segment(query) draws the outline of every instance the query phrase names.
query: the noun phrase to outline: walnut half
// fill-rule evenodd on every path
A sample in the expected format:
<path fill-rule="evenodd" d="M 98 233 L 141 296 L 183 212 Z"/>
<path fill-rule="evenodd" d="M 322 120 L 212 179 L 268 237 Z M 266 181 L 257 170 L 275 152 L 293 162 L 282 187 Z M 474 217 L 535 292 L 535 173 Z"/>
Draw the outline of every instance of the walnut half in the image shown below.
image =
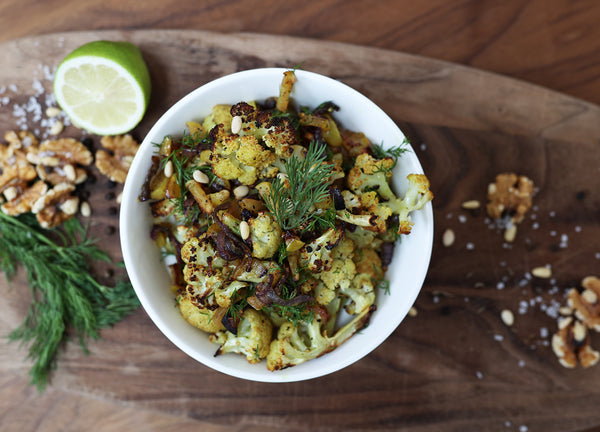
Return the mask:
<path fill-rule="evenodd" d="M 600 359 L 600 354 L 591 348 L 589 330 L 600 331 L 600 278 L 593 276 L 588 276 L 582 280 L 581 285 L 583 289 L 580 294 L 579 289 L 573 288 L 568 292 L 568 306 L 567 310 L 571 315 L 564 318 L 559 322 L 559 329 L 552 339 L 552 347 L 554 352 L 563 366 L 571 368 L 575 367 L 578 362 L 584 367 L 589 367 L 596 364 Z"/>
<path fill-rule="evenodd" d="M 71 194 L 75 189 L 75 185 L 68 183 L 62 183 L 55 186 L 44 194 L 37 200 L 33 204 L 31 211 L 36 214 L 36 218 L 41 227 L 46 228 L 50 228 L 55 227 L 74 216 L 77 212 L 79 207 L 79 199 Z"/>
<path fill-rule="evenodd" d="M 140 145 L 129 134 L 120 136 L 106 136 L 102 137 L 101 142 L 102 146 L 108 151 L 102 150 L 98 150 L 96 154 L 96 166 L 101 173 L 107 176 L 111 180 L 118 183 L 124 183 L 131 163 Z"/>

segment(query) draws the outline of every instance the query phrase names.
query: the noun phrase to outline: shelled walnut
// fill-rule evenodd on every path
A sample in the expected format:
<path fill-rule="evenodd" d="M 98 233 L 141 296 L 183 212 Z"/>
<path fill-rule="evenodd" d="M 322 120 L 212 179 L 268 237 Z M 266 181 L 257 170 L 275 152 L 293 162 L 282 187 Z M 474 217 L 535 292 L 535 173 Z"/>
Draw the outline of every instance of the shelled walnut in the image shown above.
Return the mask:
<path fill-rule="evenodd" d="M 525 215 L 532 205 L 532 200 L 534 192 L 534 182 L 524 175 L 519 176 L 514 173 L 503 173 L 496 176 L 495 182 L 489 184 L 487 193 L 488 203 L 486 207 L 487 213 L 490 218 L 497 220 L 506 219 L 505 241 L 512 242 L 516 234 L 516 225 L 522 221 Z"/>
<path fill-rule="evenodd" d="M 36 145 L 37 140 L 33 141 L 27 134 L 22 131 L 21 133 L 9 132 L 4 136 L 8 144 L 0 144 L 0 192 L 4 193 L 6 189 L 12 188 L 23 189 L 25 185 L 37 176 L 35 169 L 27 159 L 27 149 Z"/>
<path fill-rule="evenodd" d="M 29 212 L 34 213 L 41 226 L 45 228 L 51 228 L 60 224 L 74 215 L 79 209 L 79 199 L 72 195 L 76 184 L 82 183 L 87 177 L 86 167 L 92 163 L 93 155 L 82 143 L 72 138 L 65 138 L 44 141 L 40 144 L 38 140 L 30 131 L 10 131 L 5 134 L 6 144 L 0 144 L 0 191 L 4 199 L 1 209 L 4 213 L 13 216 Z"/>
<path fill-rule="evenodd" d="M 36 214 L 36 218 L 41 227 L 46 228 L 51 228 L 59 225 L 73 216 L 77 213 L 79 206 L 79 199 L 71 194 L 75 189 L 75 185 L 68 183 L 61 183 L 50 189 L 38 199 L 33 204 L 31 209 L 32 213 Z"/>
<path fill-rule="evenodd" d="M 600 331 L 600 279 L 594 276 L 588 276 L 582 280 L 581 284 L 583 289 L 581 293 L 575 288 L 568 291 L 568 307 L 562 309 L 569 315 L 559 320 L 559 331 L 552 336 L 552 347 L 554 352 L 563 366 L 574 369 L 578 362 L 584 367 L 594 366 L 600 359 L 600 354 L 591 348 L 589 330 Z"/>
<path fill-rule="evenodd" d="M 571 289 L 568 294 L 568 304 L 574 311 L 576 317 L 589 328 L 594 330 L 600 333 L 600 278 L 593 276 L 588 276 L 582 280 L 581 285 L 583 289 L 581 293 L 576 289 Z"/>
<path fill-rule="evenodd" d="M 111 180 L 118 183 L 124 183 L 131 163 L 140 145 L 128 134 L 120 136 L 106 136 L 102 137 L 101 142 L 102 146 L 109 151 L 101 150 L 96 151 L 96 166 L 101 173 L 107 176 Z"/>
<path fill-rule="evenodd" d="M 31 211 L 34 203 L 48 191 L 48 186 L 43 180 L 39 180 L 24 191 L 2 205 L 2 211 L 10 216 L 15 216 L 26 213 Z"/>
<path fill-rule="evenodd" d="M 41 179 L 55 185 L 66 182 L 75 184 L 79 184 L 83 182 L 87 179 L 87 172 L 84 167 L 91 165 L 93 158 L 92 153 L 80 142 L 72 138 L 62 138 L 55 140 L 47 140 L 41 143 L 38 149 L 28 151 L 28 159 L 31 163 L 35 164 L 38 175 Z"/>

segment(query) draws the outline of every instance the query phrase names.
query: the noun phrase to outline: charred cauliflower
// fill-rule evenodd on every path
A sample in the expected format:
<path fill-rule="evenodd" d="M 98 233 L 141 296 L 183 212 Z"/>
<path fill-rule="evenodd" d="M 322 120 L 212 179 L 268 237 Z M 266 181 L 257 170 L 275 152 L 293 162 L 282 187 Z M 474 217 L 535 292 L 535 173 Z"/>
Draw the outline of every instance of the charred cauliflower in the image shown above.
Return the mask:
<path fill-rule="evenodd" d="M 237 328 L 237 335 L 225 330 L 217 331 L 209 337 L 210 341 L 220 345 L 215 355 L 219 355 L 227 353 L 236 353 L 244 355 L 249 363 L 257 363 L 266 358 L 269 352 L 272 336 L 272 324 L 268 317 L 259 311 L 249 308 L 244 311 Z"/>
<path fill-rule="evenodd" d="M 410 215 L 432 199 L 427 178 L 421 174 L 409 174 L 407 191 L 401 197 L 392 191 L 390 180 L 401 152 L 375 147 L 363 133 L 344 130 L 334 116 L 340 108 L 330 100 L 316 107 L 297 107 L 290 98 L 296 78 L 293 71 L 286 71 L 278 97 L 263 101 L 243 101 L 230 105 L 216 105 L 206 119 L 186 122 L 189 132 L 180 138 L 167 136 L 158 148 L 140 195 L 140 201 L 149 201 L 154 221 L 151 236 L 169 260 L 167 264 L 173 279 L 170 289 L 175 293 L 182 319 L 209 335 L 209 340 L 218 345 L 216 355 L 240 355 L 253 364 L 266 360 L 266 367 L 272 371 L 284 369 L 321 356 L 333 350 L 365 326 L 376 307 L 377 296 L 398 235 L 411 233 Z"/>

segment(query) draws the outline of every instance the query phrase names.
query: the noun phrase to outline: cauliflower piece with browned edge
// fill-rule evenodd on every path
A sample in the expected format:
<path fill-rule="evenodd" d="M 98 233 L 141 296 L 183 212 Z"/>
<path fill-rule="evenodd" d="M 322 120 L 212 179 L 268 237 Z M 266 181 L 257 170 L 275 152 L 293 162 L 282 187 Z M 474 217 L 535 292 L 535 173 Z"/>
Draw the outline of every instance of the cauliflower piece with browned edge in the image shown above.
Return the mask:
<path fill-rule="evenodd" d="M 282 231 L 280 226 L 271 214 L 262 210 L 255 218 L 251 218 L 247 221 L 250 228 L 250 237 L 252 241 L 252 255 L 256 258 L 264 259 L 273 257 L 282 241 Z"/>
<path fill-rule="evenodd" d="M 336 331 L 331 338 L 323 332 L 321 319 L 318 313 L 311 322 L 300 321 L 295 325 L 290 322 L 284 323 L 279 329 L 276 339 L 271 342 L 270 348 L 267 358 L 267 368 L 272 371 L 284 369 L 318 357 L 333 350 L 366 325 L 375 307 L 367 308 L 357 315 L 348 323 Z"/>
<path fill-rule="evenodd" d="M 262 312 L 249 308 L 245 309 L 237 327 L 237 335 L 225 330 L 219 331 L 209 336 L 209 340 L 220 345 L 214 356 L 228 353 L 238 353 L 245 356 L 248 361 L 253 364 L 257 363 L 266 358 L 269 352 L 272 335 L 272 324 L 268 317 Z"/>

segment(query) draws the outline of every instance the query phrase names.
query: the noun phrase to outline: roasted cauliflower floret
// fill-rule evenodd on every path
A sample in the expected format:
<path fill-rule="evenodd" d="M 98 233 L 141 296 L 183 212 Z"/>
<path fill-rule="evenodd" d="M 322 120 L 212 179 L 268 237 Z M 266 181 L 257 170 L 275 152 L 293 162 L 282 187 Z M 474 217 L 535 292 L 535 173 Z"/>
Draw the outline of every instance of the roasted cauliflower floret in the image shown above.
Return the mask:
<path fill-rule="evenodd" d="M 331 255 L 332 263 L 330 269 L 317 274 L 315 275 L 320 278 L 328 289 L 335 292 L 340 288 L 344 286 L 349 287 L 351 281 L 354 277 L 356 273 L 355 265 L 352 259 L 354 252 L 354 243 L 351 239 L 344 237 L 340 242 L 337 247 L 333 248 Z M 324 304 L 328 303 L 320 303 Z"/>
<path fill-rule="evenodd" d="M 252 255 L 256 258 L 271 258 L 277 251 L 282 240 L 281 236 L 282 232 L 281 228 L 270 213 L 266 212 L 260 212 L 257 217 L 249 219 L 248 222 L 250 229 L 250 235 L 252 242 Z"/>
<path fill-rule="evenodd" d="M 287 117 L 276 116 L 269 112 L 263 111 L 257 111 L 256 108 L 244 102 L 240 102 L 231 108 L 231 115 L 241 117 L 242 123 L 241 129 L 239 132 L 239 136 L 246 136 L 250 135 L 263 142 L 266 146 L 274 151 L 278 158 L 283 159 L 290 157 L 293 152 L 293 146 L 298 144 L 295 128 Z"/>
<path fill-rule="evenodd" d="M 331 337 L 323 333 L 321 319 L 317 314 L 311 322 L 299 322 L 296 326 L 289 322 L 282 325 L 277 334 L 277 338 L 271 342 L 270 349 L 267 359 L 267 368 L 272 371 L 283 369 L 300 364 L 308 360 L 313 359 L 333 350 L 366 325 L 374 308 L 367 308 L 355 317 L 347 324 L 341 328 Z"/>
<path fill-rule="evenodd" d="M 372 280 L 380 279 L 383 274 L 383 268 L 381 259 L 379 255 L 370 245 L 359 248 L 353 258 L 356 266 L 356 272 L 369 275 Z"/>
<path fill-rule="evenodd" d="M 360 201 L 360 207 L 357 206 L 356 200 L 348 191 L 344 197 L 344 202 L 351 206 L 350 210 L 341 210 L 337 212 L 337 218 L 364 228 L 382 233 L 387 229 L 386 221 L 394 214 L 398 215 L 398 234 L 407 234 L 411 232 L 412 224 L 409 219 L 410 212 L 424 208 L 425 204 L 433 199 L 433 195 L 429 188 L 429 181 L 424 174 L 409 174 L 407 178 L 409 183 L 405 197 L 401 199 L 392 192 L 388 180 L 391 176 L 391 171 L 395 164 L 394 158 L 388 157 L 377 159 L 367 153 L 362 153 L 356 158 L 354 167 L 350 171 L 347 177 L 347 184 Z"/>
<path fill-rule="evenodd" d="M 227 134 L 223 124 L 218 124 L 211 130 L 210 134 L 214 141 L 209 161 L 215 175 L 225 180 L 232 180 L 237 179 L 243 184 L 250 185 L 256 182 L 259 170 L 267 166 L 274 160 L 274 156 L 270 151 L 263 148 L 254 136 L 248 135 L 244 136 L 232 135 Z"/>
<path fill-rule="evenodd" d="M 345 306 L 346 312 L 352 315 L 360 313 L 371 306 L 375 300 L 375 296 L 374 287 L 370 275 L 362 273 L 359 273 L 353 278 L 351 283 L 340 286 L 340 294 L 347 296 L 349 301 Z"/>
<path fill-rule="evenodd" d="M 408 188 L 403 199 L 395 198 L 381 204 L 382 206 L 390 208 L 393 212 L 398 215 L 399 223 L 398 234 L 410 234 L 413 224 L 409 219 L 409 215 L 413 211 L 422 209 L 427 203 L 433 199 L 433 193 L 429 190 L 430 184 L 426 176 L 422 174 L 409 174 L 407 178 L 409 182 Z"/>
<path fill-rule="evenodd" d="M 368 153 L 363 153 L 358 155 L 355 161 L 354 166 L 349 172 L 347 178 L 347 183 L 349 187 L 354 193 L 359 195 L 368 190 L 376 190 L 382 198 L 390 200 L 395 197 L 389 186 L 388 182 L 392 175 L 391 171 L 396 162 L 390 157 L 386 157 L 382 159 L 376 159 Z"/>
<path fill-rule="evenodd" d="M 219 319 L 215 319 L 216 310 L 197 306 L 188 296 L 182 295 L 178 297 L 177 304 L 181 314 L 184 319 L 193 326 L 208 333 L 212 333 L 225 329 Z"/>
<path fill-rule="evenodd" d="M 230 132 L 231 130 L 232 116 L 230 113 L 231 105 L 220 104 L 214 106 L 211 113 L 205 119 L 202 125 L 202 129 L 205 131 L 209 131 L 213 129 L 213 127 L 219 124 L 223 124 L 225 131 Z"/>
<path fill-rule="evenodd" d="M 335 228 L 330 228 L 323 234 L 319 237 L 303 246 L 300 250 L 300 264 L 307 267 L 308 270 L 317 273 L 331 269 L 332 263 L 331 251 L 335 248 L 342 238 L 344 233 L 343 229 L 337 227 Z"/>
<path fill-rule="evenodd" d="M 249 308 L 245 309 L 237 327 L 237 334 L 234 334 L 229 331 L 219 331 L 209 337 L 209 340 L 214 343 L 221 344 L 215 355 L 227 353 L 238 353 L 244 355 L 251 364 L 257 363 L 266 358 L 269 352 L 272 336 L 272 323 L 264 313 Z"/>

